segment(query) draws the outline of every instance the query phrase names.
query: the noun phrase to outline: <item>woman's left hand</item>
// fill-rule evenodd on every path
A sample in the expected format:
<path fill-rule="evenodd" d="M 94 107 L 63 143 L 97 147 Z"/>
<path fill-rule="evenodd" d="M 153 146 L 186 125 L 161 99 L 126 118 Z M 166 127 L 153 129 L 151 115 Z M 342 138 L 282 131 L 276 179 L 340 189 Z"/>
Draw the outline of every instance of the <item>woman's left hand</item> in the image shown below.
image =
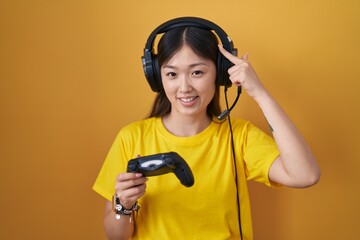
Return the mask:
<path fill-rule="evenodd" d="M 242 86 L 246 91 L 252 98 L 256 99 L 263 93 L 267 91 L 264 86 L 261 82 L 251 65 L 248 61 L 248 52 L 240 58 L 231 54 L 220 45 L 219 44 L 219 49 L 221 53 L 227 59 L 234 64 L 228 71 L 232 83 L 238 86 Z"/>

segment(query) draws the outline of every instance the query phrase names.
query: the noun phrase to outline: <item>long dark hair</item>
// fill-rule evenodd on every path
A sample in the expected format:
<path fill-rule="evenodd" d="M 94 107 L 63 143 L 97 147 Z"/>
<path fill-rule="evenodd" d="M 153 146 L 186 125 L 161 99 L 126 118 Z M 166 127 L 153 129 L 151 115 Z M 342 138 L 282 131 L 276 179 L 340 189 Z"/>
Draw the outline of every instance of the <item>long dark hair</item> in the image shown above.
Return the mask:
<path fill-rule="evenodd" d="M 208 30 L 194 27 L 179 27 L 165 33 L 161 38 L 158 45 L 158 53 L 157 57 L 160 68 L 165 63 L 171 59 L 186 43 L 195 53 L 204 58 L 213 61 L 216 67 L 219 52 L 218 47 L 218 41 L 214 33 Z M 164 90 L 161 90 L 156 96 L 149 117 L 161 117 L 171 112 L 171 104 L 166 95 Z M 207 113 L 210 117 L 219 115 L 221 111 L 219 99 L 219 86 L 216 86 L 214 97 L 207 107 Z"/>

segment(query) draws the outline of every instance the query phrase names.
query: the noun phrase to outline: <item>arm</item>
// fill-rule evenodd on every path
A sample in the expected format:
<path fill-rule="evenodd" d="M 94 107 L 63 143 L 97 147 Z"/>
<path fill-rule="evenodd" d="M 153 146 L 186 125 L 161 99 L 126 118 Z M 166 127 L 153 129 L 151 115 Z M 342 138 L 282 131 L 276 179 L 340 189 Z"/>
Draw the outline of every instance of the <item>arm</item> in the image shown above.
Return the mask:
<path fill-rule="evenodd" d="M 270 94 L 267 93 L 256 101 L 262 110 L 270 126 L 271 126 L 273 135 L 280 152 L 280 156 L 275 160 L 270 169 L 269 174 L 270 181 L 276 182 L 289 187 L 306 187 L 314 185 L 318 182 L 320 175 L 320 171 L 315 159 L 309 147 L 297 129 L 276 101 L 272 97 Z"/>
<path fill-rule="evenodd" d="M 118 221 L 115 217 L 115 213 L 112 209 L 112 202 L 108 201 L 106 202 L 105 211 L 105 215 L 104 222 L 105 232 L 109 240 L 131 239 L 133 232 L 134 228 L 134 224 L 133 220 L 130 224 L 129 218 L 126 216 L 122 216 Z"/>
<path fill-rule="evenodd" d="M 120 203 L 127 209 L 130 209 L 141 196 L 144 195 L 146 188 L 146 184 L 147 178 L 143 177 L 138 173 L 122 173 L 117 176 L 116 181 L 115 191 L 118 195 L 120 199 Z M 109 240 L 131 239 L 134 231 L 134 220 L 132 215 L 131 223 L 128 216 L 121 215 L 120 219 L 115 219 L 115 213 L 112 208 L 112 202 L 106 201 L 104 222 L 105 232 Z"/>
<path fill-rule="evenodd" d="M 226 51 L 223 47 L 219 46 L 220 52 L 235 65 L 229 69 L 230 79 L 235 85 L 242 86 L 247 92 L 257 103 L 262 110 L 264 115 L 268 122 L 272 130 L 274 138 L 280 152 L 280 156 L 275 160 L 270 169 L 269 173 L 269 177 L 271 181 L 290 187 L 307 187 L 316 184 L 320 176 L 320 171 L 315 159 L 309 147 L 297 129 L 279 105 L 260 81 L 252 67 L 248 61 L 248 56 L 246 53 L 241 59 L 235 56 Z"/>

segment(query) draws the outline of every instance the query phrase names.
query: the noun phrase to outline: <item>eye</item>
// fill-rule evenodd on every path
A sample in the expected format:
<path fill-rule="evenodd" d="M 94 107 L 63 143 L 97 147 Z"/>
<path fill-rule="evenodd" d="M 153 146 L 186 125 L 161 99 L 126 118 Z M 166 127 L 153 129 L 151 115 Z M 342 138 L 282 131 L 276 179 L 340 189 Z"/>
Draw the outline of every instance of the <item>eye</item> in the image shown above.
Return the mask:
<path fill-rule="evenodd" d="M 170 78 L 174 78 L 176 75 L 176 73 L 174 72 L 170 72 L 166 73 L 166 76 Z"/>
<path fill-rule="evenodd" d="M 192 75 L 193 76 L 199 76 L 203 74 L 203 72 L 199 70 L 197 70 L 193 72 Z"/>

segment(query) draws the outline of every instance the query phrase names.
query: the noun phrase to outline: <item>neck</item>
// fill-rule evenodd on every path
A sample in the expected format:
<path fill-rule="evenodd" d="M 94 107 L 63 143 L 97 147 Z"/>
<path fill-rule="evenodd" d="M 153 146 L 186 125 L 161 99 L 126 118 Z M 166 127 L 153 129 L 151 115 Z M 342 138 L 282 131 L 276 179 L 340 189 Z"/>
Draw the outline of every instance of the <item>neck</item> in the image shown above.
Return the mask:
<path fill-rule="evenodd" d="M 177 136 L 184 137 L 194 136 L 195 135 L 201 132 L 207 128 L 211 122 L 211 118 L 206 114 L 205 115 L 200 117 L 174 116 L 174 115 L 170 113 L 170 114 L 163 117 L 162 120 L 165 127 L 168 131 Z"/>

